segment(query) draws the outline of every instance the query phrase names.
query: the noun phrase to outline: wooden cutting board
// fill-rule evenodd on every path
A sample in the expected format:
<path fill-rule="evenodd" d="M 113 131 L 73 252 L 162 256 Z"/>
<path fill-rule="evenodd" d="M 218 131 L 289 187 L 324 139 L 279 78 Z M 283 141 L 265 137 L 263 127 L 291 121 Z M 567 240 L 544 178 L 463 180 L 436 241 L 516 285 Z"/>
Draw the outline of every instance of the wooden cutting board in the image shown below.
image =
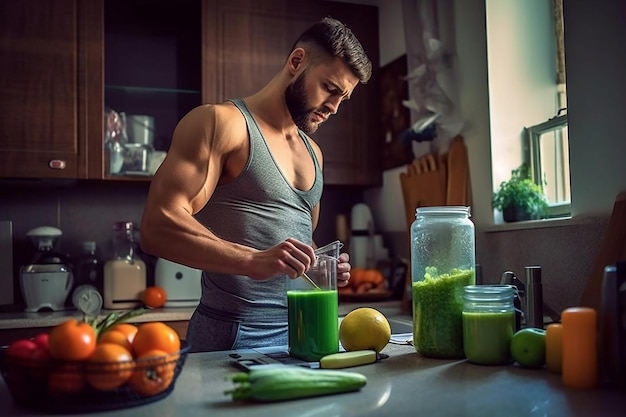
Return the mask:
<path fill-rule="evenodd" d="M 407 232 L 408 245 L 410 249 L 410 229 L 411 225 L 415 219 L 415 212 L 418 207 L 424 207 L 441 206 L 446 205 L 446 183 L 447 171 L 445 165 L 446 157 L 441 157 L 437 158 L 431 154 L 429 154 L 417 159 L 407 166 L 407 173 L 400 173 L 400 178 L 406 214 Z M 410 312 L 410 306 L 407 291 L 410 291 L 411 283 L 410 266 L 407 270 L 406 281 L 406 289 L 403 296 L 402 309 L 403 312 Z"/>
<path fill-rule="evenodd" d="M 469 169 L 467 149 L 462 136 L 457 136 L 450 143 L 447 159 L 447 175 L 446 205 L 450 205 L 471 206 L 470 178 L 469 177 Z"/>

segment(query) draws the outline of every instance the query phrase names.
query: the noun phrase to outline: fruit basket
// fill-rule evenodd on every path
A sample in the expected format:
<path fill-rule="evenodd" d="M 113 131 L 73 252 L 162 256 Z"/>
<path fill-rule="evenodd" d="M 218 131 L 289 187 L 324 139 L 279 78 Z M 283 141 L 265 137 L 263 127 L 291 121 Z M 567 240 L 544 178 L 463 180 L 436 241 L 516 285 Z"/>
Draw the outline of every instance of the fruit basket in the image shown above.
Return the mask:
<path fill-rule="evenodd" d="M 163 356 L 120 362 L 95 363 L 46 359 L 39 360 L 15 358 L 5 354 L 6 347 L 0 348 L 0 372 L 15 403 L 23 408 L 50 413 L 83 413 L 119 409 L 145 404 L 159 400 L 167 396 L 173 391 L 175 383 L 184 365 L 190 347 L 185 341 L 181 341 L 181 348 L 178 352 Z"/>

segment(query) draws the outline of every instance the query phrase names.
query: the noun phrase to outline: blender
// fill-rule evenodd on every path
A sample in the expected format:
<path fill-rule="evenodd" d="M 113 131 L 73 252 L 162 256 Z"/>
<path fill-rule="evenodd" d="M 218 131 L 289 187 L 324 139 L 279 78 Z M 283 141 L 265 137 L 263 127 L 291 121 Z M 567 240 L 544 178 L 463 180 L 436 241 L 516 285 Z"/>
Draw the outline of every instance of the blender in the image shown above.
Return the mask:
<path fill-rule="evenodd" d="M 73 276 L 68 257 L 55 251 L 54 247 L 62 235 L 62 231 L 54 227 L 42 226 L 29 231 L 26 235 L 32 244 L 36 247 L 36 251 L 30 264 L 20 267 L 20 288 L 26 305 L 25 312 L 37 312 L 45 308 L 54 311 L 63 310 L 66 299 L 73 285 Z"/>

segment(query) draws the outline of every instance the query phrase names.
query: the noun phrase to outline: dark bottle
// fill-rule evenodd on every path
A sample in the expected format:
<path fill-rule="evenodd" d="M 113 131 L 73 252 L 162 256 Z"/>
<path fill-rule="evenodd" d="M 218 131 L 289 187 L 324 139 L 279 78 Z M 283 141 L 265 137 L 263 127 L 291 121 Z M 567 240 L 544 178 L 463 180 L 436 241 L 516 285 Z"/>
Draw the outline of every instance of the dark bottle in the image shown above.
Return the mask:
<path fill-rule="evenodd" d="M 93 285 L 101 294 L 103 290 L 103 263 L 98 257 L 96 251 L 96 243 L 93 241 L 85 241 L 83 244 L 83 255 L 78 259 L 75 275 L 76 278 L 75 287 L 84 284 Z"/>

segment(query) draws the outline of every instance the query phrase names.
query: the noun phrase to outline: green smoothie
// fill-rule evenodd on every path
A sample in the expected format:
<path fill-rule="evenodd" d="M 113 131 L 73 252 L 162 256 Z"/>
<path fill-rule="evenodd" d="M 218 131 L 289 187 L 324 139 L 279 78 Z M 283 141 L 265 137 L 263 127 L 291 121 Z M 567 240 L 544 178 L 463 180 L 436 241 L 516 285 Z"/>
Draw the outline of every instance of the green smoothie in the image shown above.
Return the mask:
<path fill-rule="evenodd" d="M 463 342 L 465 355 L 468 361 L 478 364 L 487 365 L 502 365 L 511 363 L 512 359 L 510 353 L 510 343 L 515 330 L 515 315 L 514 311 L 508 311 L 504 312 L 462 312 L 463 328 Z"/>
<path fill-rule="evenodd" d="M 327 290 L 305 291 L 292 290 L 287 292 L 288 306 L 288 318 L 289 328 L 288 335 L 289 355 L 308 361 L 319 361 L 323 356 L 339 352 L 338 321 L 338 292 L 334 290 Z"/>
<path fill-rule="evenodd" d="M 413 301 L 414 345 L 417 351 L 424 356 L 436 358 L 464 358 L 463 343 L 463 324 L 462 320 L 463 302 L 463 290 L 465 285 L 473 285 L 475 280 L 473 270 L 452 269 L 449 274 L 438 274 L 435 268 L 427 267 L 423 280 L 414 282 L 412 294 Z"/>

